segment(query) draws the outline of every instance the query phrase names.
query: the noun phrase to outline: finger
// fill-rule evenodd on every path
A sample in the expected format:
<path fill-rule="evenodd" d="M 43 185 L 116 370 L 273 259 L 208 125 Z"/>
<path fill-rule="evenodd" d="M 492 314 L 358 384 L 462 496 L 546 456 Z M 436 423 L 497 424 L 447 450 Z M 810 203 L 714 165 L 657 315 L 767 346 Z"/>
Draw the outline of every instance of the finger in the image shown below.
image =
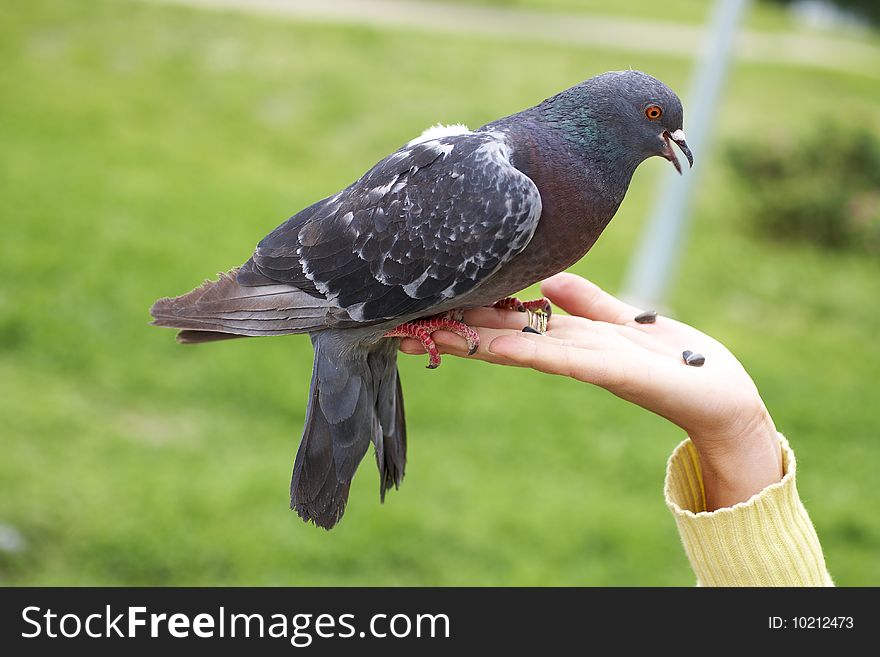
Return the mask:
<path fill-rule="evenodd" d="M 464 319 L 467 324 L 479 332 L 485 328 L 521 331 L 527 323 L 528 318 L 526 314 L 515 311 L 501 310 L 490 308 L 481 308 L 467 311 Z M 548 335 L 553 335 L 555 331 L 564 330 L 574 330 L 588 323 L 584 318 L 573 317 L 565 315 L 554 315 L 548 322 Z M 411 355 L 417 355 L 426 353 L 424 346 L 416 338 L 402 338 L 399 347 L 401 352 Z M 450 332 L 444 332 L 450 334 L 445 336 L 441 339 L 444 347 L 454 350 L 461 350 L 466 343 L 463 339 L 455 340 Z M 439 330 L 433 336 L 439 335 Z M 479 321 L 466 321 L 474 319 Z"/>
<path fill-rule="evenodd" d="M 398 349 L 404 353 L 412 355 L 417 355 L 426 353 L 426 350 L 419 340 L 412 338 L 402 338 Z"/>
<path fill-rule="evenodd" d="M 479 307 L 465 311 L 463 321 L 470 326 L 475 327 L 482 327 L 496 329 L 521 329 L 528 323 L 528 317 L 527 313 L 490 307 Z"/>
<path fill-rule="evenodd" d="M 555 327 L 547 331 L 544 335 L 566 343 L 576 347 L 590 349 L 604 349 L 617 347 L 624 348 L 630 346 L 628 341 L 624 339 L 615 331 L 608 328 L 613 325 L 593 322 L 579 318 L 584 323 L 580 326 L 566 325 Z"/>
<path fill-rule="evenodd" d="M 488 329 L 482 328 L 478 330 L 480 337 L 480 343 L 474 354 L 468 354 L 466 343 L 463 338 L 447 331 L 437 331 L 432 336 L 441 353 L 498 364 L 511 365 L 516 364 L 496 354 L 491 353 L 488 348 L 495 338 L 505 335 L 516 335 L 521 334 L 521 329 Z"/>
<path fill-rule="evenodd" d="M 633 359 L 626 353 L 614 353 L 614 358 L 610 358 L 611 352 L 577 348 L 564 342 L 543 336 L 505 335 L 494 339 L 488 347 L 490 352 L 518 364 L 547 373 L 566 376 L 607 388 L 615 392 L 632 374 Z"/>
<path fill-rule="evenodd" d="M 560 273 L 544 281 L 541 287 L 542 292 L 550 301 L 570 314 L 595 320 L 618 324 L 631 320 L 641 311 L 609 294 L 590 281 L 570 273 Z"/>
<path fill-rule="evenodd" d="M 470 354 L 466 340 L 460 336 L 449 331 L 441 330 L 436 331 L 431 335 L 434 342 L 441 354 L 480 360 L 496 364 L 511 365 L 515 364 L 489 352 L 487 346 L 495 337 L 506 334 L 520 332 L 520 328 L 511 330 L 495 329 L 477 329 L 480 336 L 480 344 L 475 354 Z M 402 353 L 417 356 L 426 354 L 426 349 L 419 340 L 411 338 L 402 338 L 399 347 Z"/>
<path fill-rule="evenodd" d="M 469 326 L 479 331 L 483 328 L 520 330 L 528 324 L 528 314 L 520 312 L 489 307 L 478 307 L 465 312 L 462 321 Z M 465 350 L 466 343 L 465 339 L 456 340 L 450 332 L 442 336 L 439 343 L 436 338 L 441 332 L 435 332 L 433 336 L 440 347 L 440 342 L 451 351 Z M 402 352 L 413 355 L 424 354 L 425 350 L 422 344 L 414 338 L 402 338 L 399 348 Z M 553 324 L 562 324 L 571 318 L 562 315 L 550 319 Z"/>
<path fill-rule="evenodd" d="M 443 330 L 439 330 L 430 334 L 440 353 L 463 356 L 468 354 L 468 348 L 467 341 L 462 337 L 454 333 Z M 418 355 L 425 354 L 426 350 L 424 346 L 419 340 L 412 338 L 402 338 L 398 349 L 404 353 L 411 355 Z"/>
<path fill-rule="evenodd" d="M 439 330 L 432 333 L 431 337 L 441 352 L 456 355 L 465 355 L 469 351 L 467 340 L 463 337 L 450 331 L 444 330 Z M 482 343 L 482 336 L 486 329 L 478 330 L 480 337 L 480 342 Z"/>
<path fill-rule="evenodd" d="M 432 338 L 441 354 L 455 356 L 464 358 L 481 360 L 495 364 L 508 365 L 517 365 L 511 361 L 489 352 L 487 346 L 494 338 L 503 335 L 514 334 L 522 329 L 513 330 L 478 329 L 481 339 L 477 351 L 473 354 L 469 354 L 466 340 L 451 332 L 443 330 L 437 331 L 432 334 Z M 401 339 L 400 350 L 404 353 L 417 356 L 425 354 L 425 347 L 417 340 L 409 338 Z"/>

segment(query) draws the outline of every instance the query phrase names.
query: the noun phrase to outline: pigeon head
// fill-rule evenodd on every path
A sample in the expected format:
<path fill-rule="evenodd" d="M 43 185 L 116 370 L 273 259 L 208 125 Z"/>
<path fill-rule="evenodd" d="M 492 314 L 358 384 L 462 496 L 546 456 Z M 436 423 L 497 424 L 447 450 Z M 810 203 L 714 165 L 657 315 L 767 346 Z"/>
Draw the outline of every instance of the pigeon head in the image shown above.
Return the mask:
<path fill-rule="evenodd" d="M 671 143 L 676 143 L 692 167 L 693 156 L 686 142 L 683 126 L 683 108 L 678 96 L 664 83 L 640 71 L 605 72 L 546 100 L 536 108 L 544 121 L 551 123 L 561 130 L 569 142 L 586 151 L 584 156 L 599 157 L 611 165 L 631 171 L 648 157 L 659 156 L 670 161 L 680 174 L 682 169 Z"/>

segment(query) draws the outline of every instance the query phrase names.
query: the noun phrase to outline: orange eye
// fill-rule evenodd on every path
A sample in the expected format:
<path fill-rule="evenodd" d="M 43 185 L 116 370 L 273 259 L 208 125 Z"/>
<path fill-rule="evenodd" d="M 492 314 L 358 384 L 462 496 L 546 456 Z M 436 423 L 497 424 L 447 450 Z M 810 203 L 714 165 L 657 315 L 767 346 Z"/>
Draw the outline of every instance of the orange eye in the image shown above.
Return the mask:
<path fill-rule="evenodd" d="M 645 114 L 647 118 L 653 121 L 658 120 L 662 115 L 662 110 L 659 106 L 655 105 L 650 105 L 645 110 Z"/>

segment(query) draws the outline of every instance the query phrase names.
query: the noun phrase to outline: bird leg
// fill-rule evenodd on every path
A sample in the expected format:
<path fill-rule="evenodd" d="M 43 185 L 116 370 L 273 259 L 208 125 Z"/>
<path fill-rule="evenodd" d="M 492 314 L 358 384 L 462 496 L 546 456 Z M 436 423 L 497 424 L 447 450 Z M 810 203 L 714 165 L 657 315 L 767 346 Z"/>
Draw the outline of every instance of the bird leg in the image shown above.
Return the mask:
<path fill-rule="evenodd" d="M 538 299 L 527 301 L 523 301 L 516 297 L 506 297 L 493 304 L 492 307 L 501 309 L 514 310 L 520 312 L 535 311 L 544 313 L 549 318 L 552 313 L 552 307 L 550 303 L 546 298 L 542 297 Z"/>
<path fill-rule="evenodd" d="M 475 354 L 480 342 L 479 334 L 472 328 L 460 321 L 460 313 L 451 312 L 419 319 L 405 323 L 385 333 L 383 337 L 413 338 L 419 340 L 429 355 L 428 369 L 433 369 L 439 366 L 441 361 L 439 351 L 432 337 L 433 333 L 440 330 L 449 331 L 465 339 L 468 346 L 468 355 Z"/>

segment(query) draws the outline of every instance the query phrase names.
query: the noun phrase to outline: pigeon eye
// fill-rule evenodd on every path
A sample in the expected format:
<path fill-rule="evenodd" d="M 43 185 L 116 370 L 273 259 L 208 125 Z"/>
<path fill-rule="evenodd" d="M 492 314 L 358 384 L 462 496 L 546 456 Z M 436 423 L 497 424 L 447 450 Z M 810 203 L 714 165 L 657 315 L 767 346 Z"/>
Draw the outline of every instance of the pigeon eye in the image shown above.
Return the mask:
<path fill-rule="evenodd" d="M 662 110 L 659 106 L 655 105 L 650 105 L 645 110 L 645 114 L 648 119 L 654 121 L 658 120 L 662 115 Z"/>

